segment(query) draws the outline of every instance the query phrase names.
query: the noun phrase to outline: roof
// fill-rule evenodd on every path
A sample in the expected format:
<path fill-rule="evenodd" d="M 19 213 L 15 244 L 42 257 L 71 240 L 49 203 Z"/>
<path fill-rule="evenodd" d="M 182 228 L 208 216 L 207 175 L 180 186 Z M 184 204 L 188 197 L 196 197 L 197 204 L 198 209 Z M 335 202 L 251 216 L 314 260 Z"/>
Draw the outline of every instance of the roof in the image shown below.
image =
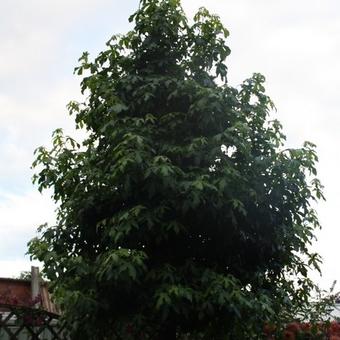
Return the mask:
<path fill-rule="evenodd" d="M 25 307 L 33 307 L 37 301 L 32 299 L 31 286 L 31 281 L 29 280 L 6 278 L 0 278 L 0 303 L 9 305 L 13 305 Z M 40 284 L 39 291 L 41 307 L 48 312 L 55 314 L 60 314 L 60 312 L 56 305 L 54 304 L 48 291 L 48 286 L 46 282 L 41 282 Z"/>

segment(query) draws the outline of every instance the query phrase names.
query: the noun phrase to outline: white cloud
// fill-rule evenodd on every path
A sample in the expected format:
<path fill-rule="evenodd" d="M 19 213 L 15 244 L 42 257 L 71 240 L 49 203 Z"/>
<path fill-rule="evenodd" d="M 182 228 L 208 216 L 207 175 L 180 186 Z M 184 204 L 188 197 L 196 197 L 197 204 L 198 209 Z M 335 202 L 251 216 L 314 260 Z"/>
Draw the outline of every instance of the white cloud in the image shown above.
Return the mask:
<path fill-rule="evenodd" d="M 0 191 L 14 189 L 22 186 L 23 191 L 31 187 L 31 177 L 33 173 L 30 169 L 32 163 L 34 159 L 33 153 L 36 148 L 41 145 L 49 145 L 52 131 L 57 127 L 61 127 L 65 129 L 67 133 L 73 133 L 74 129 L 74 124 L 72 119 L 68 116 L 66 108 L 66 103 L 71 99 L 79 97 L 78 84 L 71 81 L 67 82 L 61 81 L 53 88 L 45 91 L 43 98 L 37 102 L 24 101 L 14 95 L 10 96 L 0 95 Z"/>
<path fill-rule="evenodd" d="M 116 10 L 124 10 L 130 12 L 126 7 L 137 5 L 137 0 L 131 1 L 129 5 L 116 0 L 101 0 L 97 1 L 85 0 L 52 0 L 48 1 L 38 0 L 27 1 L 21 0 L 5 1 L 0 1 L 0 13 L 3 13 L 0 24 L 0 38 L 2 46 L 2 52 L 0 56 L 0 77 L 5 77 L 11 80 L 14 76 L 18 81 L 16 85 L 20 85 L 20 78 L 29 77 L 41 77 L 52 74 L 65 64 L 70 66 L 70 72 L 76 59 L 70 60 L 71 57 L 77 58 L 83 50 L 78 51 L 76 56 L 70 52 L 77 46 L 83 45 L 86 50 L 105 42 L 112 33 L 108 31 L 105 35 L 93 37 L 91 32 L 98 32 L 98 29 L 106 29 L 112 25 L 122 29 L 126 29 L 127 23 L 127 16 L 118 16 Z M 69 60 L 62 58 L 68 53 Z M 30 83 L 35 83 L 33 78 Z"/>
<path fill-rule="evenodd" d="M 41 265 L 39 263 L 35 261 L 31 262 L 27 257 L 26 259 L 4 260 L 0 260 L 0 277 L 15 278 L 19 277 L 20 273 L 24 271 L 30 271 L 32 265 L 37 266 Z"/>
<path fill-rule="evenodd" d="M 3 235 L 11 233 L 12 228 L 14 228 L 20 232 L 25 232 L 25 230 L 31 226 L 36 226 L 45 222 L 53 222 L 54 211 L 54 207 L 47 195 L 43 195 L 36 191 L 30 192 L 20 196 L 7 193 L 0 193 L 0 214 L 1 218 L 0 223 L 0 231 Z"/>
<path fill-rule="evenodd" d="M 28 257 L 24 257 L 27 250 L 26 246 L 27 242 L 35 236 L 37 227 L 46 222 L 52 224 L 55 220 L 55 215 L 54 213 L 55 207 L 51 200 L 46 195 L 42 195 L 36 192 L 27 192 L 29 193 L 18 195 L 0 193 L 0 217 L 0 259 L 5 262 L 16 261 L 28 263 Z M 5 269 L 0 267 L 0 277 Z"/>
<path fill-rule="evenodd" d="M 119 17 L 111 22 L 108 18 L 117 6 L 118 1 L 102 0 L 95 2 L 89 0 L 81 1 L 52 0 L 48 2 L 40 0 L 35 0 L 28 2 L 20 0 L 0 1 L 0 12 L 5 14 L 0 22 L 0 39 L 2 46 L 2 52 L 0 56 L 0 190 L 7 190 L 9 186 L 17 187 L 19 182 L 25 191 L 30 185 L 30 178 L 32 174 L 29 169 L 33 160 L 33 152 L 36 147 L 48 144 L 53 130 L 60 127 L 68 133 L 74 134 L 74 120 L 67 115 L 66 105 L 68 101 L 81 98 L 79 86 L 80 79 L 72 74 L 73 68 L 77 65 L 76 61 L 83 51 L 88 49 L 95 52 L 97 47 L 103 48 L 105 42 L 113 32 L 108 29 L 114 22 L 123 31 L 127 29 L 127 17 Z M 97 30 L 109 30 L 102 35 L 92 36 Z"/>

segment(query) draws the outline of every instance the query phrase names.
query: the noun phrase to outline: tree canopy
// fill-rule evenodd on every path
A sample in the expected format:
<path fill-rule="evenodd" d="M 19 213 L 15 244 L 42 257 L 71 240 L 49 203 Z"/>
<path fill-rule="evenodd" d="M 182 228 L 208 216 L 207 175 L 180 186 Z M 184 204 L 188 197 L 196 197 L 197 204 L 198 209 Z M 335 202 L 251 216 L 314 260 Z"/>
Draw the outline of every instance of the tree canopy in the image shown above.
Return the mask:
<path fill-rule="evenodd" d="M 300 149 L 285 149 L 281 124 L 269 116 L 274 107 L 264 88 L 265 77 L 257 73 L 235 88 L 228 83 L 226 60 L 230 52 L 226 42 L 229 33 L 218 17 L 201 8 L 191 22 L 187 20 L 178 0 L 141 0 L 139 9 L 129 19 L 135 28 L 126 34 L 113 36 L 107 44 L 107 48 L 91 61 L 88 53 L 84 53 L 75 72 L 83 77 L 81 87 L 86 98 L 83 103 L 69 102 L 69 113 L 74 116 L 77 128 L 87 130 L 87 136 L 80 144 L 57 129 L 54 133 L 52 149 L 38 148 L 33 166 L 37 169 L 34 179 L 40 190 L 52 188 L 54 200 L 58 205 L 56 226 L 40 226 L 39 235 L 29 243 L 30 255 L 44 263 L 44 275 L 51 281 L 53 293 L 72 329 L 74 339 L 182 339 L 189 335 L 196 339 L 254 339 L 263 337 L 262 328 L 265 321 L 279 321 L 298 304 L 306 302 L 313 285 L 307 274 L 308 267 L 318 267 L 319 257 L 307 250 L 319 223 L 310 203 L 323 197 L 320 182 L 315 178 L 317 157 L 314 144 L 306 142 Z"/>

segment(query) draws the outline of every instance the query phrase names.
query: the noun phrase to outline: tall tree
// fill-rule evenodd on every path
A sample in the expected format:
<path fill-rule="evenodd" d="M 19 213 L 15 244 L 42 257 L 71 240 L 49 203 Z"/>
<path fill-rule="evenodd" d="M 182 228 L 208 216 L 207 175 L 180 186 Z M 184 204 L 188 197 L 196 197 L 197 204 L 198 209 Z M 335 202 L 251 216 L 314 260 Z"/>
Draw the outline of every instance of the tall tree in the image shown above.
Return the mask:
<path fill-rule="evenodd" d="M 94 61 L 90 61 L 88 53 L 84 53 L 75 72 L 84 76 L 81 86 L 88 99 L 83 103 L 70 102 L 69 107 L 78 128 L 86 129 L 88 137 L 80 144 L 69 137 L 64 137 L 60 128 L 54 132 L 52 149 L 38 148 L 34 165 L 38 169 L 34 179 L 40 190 L 52 188 L 54 201 L 58 204 L 56 225 L 40 227 L 40 235 L 29 243 L 29 252 L 33 257 L 43 262 L 45 275 L 52 283 L 53 292 L 71 326 L 74 339 L 179 339 L 189 334 L 195 339 L 261 339 L 263 321 L 278 320 L 295 305 L 307 301 L 312 284 L 307 275 L 308 266 L 318 266 L 318 256 L 307 251 L 318 221 L 309 201 L 322 198 L 321 186 L 316 177 L 315 163 L 317 159 L 313 144 L 307 142 L 301 149 L 284 149 L 284 138 L 280 123 L 269 116 L 274 105 L 265 93 L 263 75 L 255 74 L 236 88 L 228 85 L 226 59 L 230 52 L 226 44 L 228 33 L 216 16 L 201 8 L 189 25 L 178 0 L 141 0 L 140 9 L 128 19 L 135 24 L 134 30 L 122 36 L 114 36 Z"/>

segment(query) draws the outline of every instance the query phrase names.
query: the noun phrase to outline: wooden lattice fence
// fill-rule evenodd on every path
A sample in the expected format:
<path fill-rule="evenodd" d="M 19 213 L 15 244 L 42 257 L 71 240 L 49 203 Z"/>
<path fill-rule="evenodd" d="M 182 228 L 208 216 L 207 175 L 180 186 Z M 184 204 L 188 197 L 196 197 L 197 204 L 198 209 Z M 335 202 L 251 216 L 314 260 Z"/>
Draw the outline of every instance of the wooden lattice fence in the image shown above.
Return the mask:
<path fill-rule="evenodd" d="M 48 312 L 42 309 L 32 307 L 32 308 L 0 303 L 0 340 L 69 340 L 69 338 L 66 334 L 65 328 L 60 320 L 58 315 L 53 313 Z"/>

